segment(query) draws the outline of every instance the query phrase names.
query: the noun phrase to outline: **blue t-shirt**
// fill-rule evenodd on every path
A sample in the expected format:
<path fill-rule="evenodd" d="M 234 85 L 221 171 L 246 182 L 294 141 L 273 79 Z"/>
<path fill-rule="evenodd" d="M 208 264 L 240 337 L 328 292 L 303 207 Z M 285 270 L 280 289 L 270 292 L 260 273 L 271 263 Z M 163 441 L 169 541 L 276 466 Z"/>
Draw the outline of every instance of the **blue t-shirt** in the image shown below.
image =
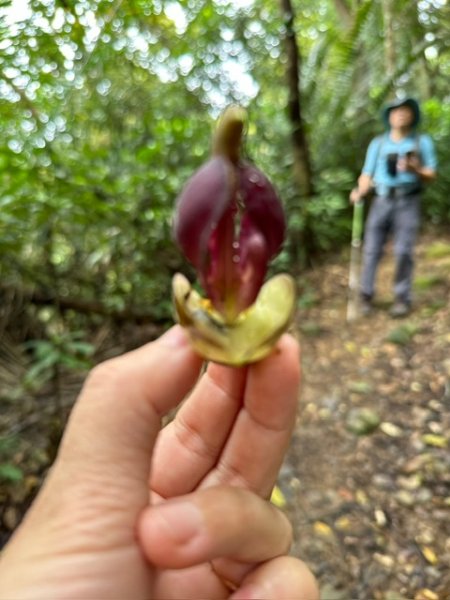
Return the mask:
<path fill-rule="evenodd" d="M 378 193 L 390 187 L 420 183 L 420 179 L 417 174 L 407 171 L 401 171 L 397 169 L 396 175 L 392 176 L 388 171 L 387 163 L 389 154 L 397 154 L 399 158 L 405 157 L 407 152 L 414 151 L 419 154 L 420 159 L 423 166 L 436 170 L 437 166 L 437 160 L 433 142 L 430 136 L 426 134 L 418 134 L 412 133 L 406 137 L 399 141 L 393 141 L 388 132 L 373 139 L 368 147 L 362 173 L 370 175 L 374 181 Z"/>

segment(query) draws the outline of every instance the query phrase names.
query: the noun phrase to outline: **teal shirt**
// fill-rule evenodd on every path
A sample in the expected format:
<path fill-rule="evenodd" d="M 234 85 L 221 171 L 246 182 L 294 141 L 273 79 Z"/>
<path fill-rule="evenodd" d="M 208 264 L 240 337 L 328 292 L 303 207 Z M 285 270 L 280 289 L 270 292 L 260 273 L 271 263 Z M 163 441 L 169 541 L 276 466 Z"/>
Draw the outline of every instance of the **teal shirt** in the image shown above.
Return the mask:
<path fill-rule="evenodd" d="M 412 133 L 401 140 L 396 142 L 391 139 L 388 132 L 373 139 L 368 147 L 362 173 L 371 176 L 374 181 L 377 192 L 382 193 L 387 188 L 420 183 L 420 178 L 414 173 L 407 171 L 401 171 L 397 170 L 397 174 L 392 176 L 388 173 L 387 166 L 387 155 L 393 153 L 398 154 L 399 158 L 405 156 L 407 152 L 412 151 L 418 152 L 423 166 L 436 170 L 437 166 L 437 160 L 433 141 L 429 135 Z"/>

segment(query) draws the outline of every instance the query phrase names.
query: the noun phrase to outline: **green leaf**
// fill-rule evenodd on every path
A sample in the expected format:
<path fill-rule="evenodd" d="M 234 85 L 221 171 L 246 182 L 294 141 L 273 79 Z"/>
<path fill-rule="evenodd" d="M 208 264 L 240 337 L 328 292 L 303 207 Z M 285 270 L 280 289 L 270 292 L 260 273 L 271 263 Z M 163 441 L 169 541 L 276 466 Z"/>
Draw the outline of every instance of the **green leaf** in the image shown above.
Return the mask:
<path fill-rule="evenodd" d="M 21 481 L 23 479 L 24 475 L 23 471 L 19 468 L 11 464 L 7 463 L 2 463 L 4 464 L 0 464 L 0 480 L 15 482 Z"/>
<path fill-rule="evenodd" d="M 386 336 L 386 340 L 391 343 L 398 345 L 405 346 L 409 344 L 419 329 L 416 325 L 412 324 L 406 324 L 398 327 L 394 329 Z"/>
<path fill-rule="evenodd" d="M 357 435 L 366 435 L 372 433 L 379 425 L 381 420 L 379 415 L 374 411 L 368 408 L 356 408 L 349 411 L 346 421 L 346 426 L 349 431 Z"/>

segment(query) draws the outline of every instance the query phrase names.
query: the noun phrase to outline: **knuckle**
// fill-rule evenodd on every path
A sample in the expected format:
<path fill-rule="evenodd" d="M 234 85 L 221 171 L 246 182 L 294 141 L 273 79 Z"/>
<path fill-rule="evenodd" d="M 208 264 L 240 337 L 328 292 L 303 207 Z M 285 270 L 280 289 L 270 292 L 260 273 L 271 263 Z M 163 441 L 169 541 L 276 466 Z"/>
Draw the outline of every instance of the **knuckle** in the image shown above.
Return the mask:
<path fill-rule="evenodd" d="M 121 360 L 113 358 L 100 363 L 91 370 L 86 381 L 86 387 L 90 388 L 94 388 L 107 385 L 109 387 L 117 387 L 124 381 L 126 374 L 121 366 Z"/>

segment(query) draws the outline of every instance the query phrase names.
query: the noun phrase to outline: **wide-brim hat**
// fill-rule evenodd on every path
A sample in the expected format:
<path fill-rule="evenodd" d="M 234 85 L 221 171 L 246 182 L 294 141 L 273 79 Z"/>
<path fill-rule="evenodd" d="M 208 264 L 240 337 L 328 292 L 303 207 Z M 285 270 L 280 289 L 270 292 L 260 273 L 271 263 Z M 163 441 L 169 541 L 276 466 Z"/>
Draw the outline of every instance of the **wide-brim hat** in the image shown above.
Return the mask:
<path fill-rule="evenodd" d="M 412 127 L 416 127 L 421 119 L 419 104 L 414 98 L 406 97 L 408 98 L 398 99 L 391 102 L 384 107 L 382 113 L 382 119 L 388 129 L 390 127 L 389 120 L 389 114 L 391 110 L 404 106 L 408 106 L 412 110 L 413 114 L 413 120 L 411 124 Z"/>

